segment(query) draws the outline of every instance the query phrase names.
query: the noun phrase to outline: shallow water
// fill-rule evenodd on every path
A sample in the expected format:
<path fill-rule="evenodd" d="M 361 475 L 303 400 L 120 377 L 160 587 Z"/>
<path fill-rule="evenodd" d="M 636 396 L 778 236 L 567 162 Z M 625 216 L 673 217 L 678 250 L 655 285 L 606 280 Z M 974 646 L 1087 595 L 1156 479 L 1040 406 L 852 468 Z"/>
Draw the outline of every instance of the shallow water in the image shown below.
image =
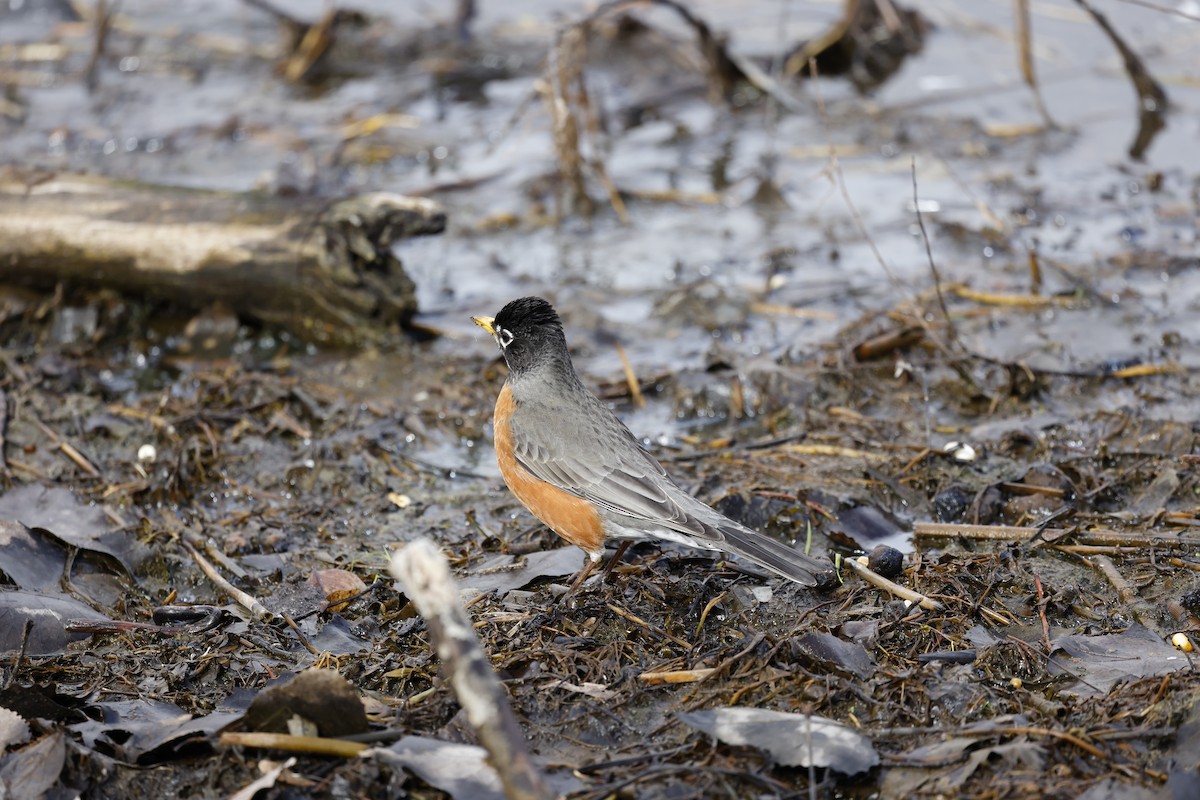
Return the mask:
<path fill-rule="evenodd" d="M 1061 129 L 1013 136 L 1012 131 L 1040 120 L 1019 75 L 1008 5 L 959 2 L 921 4 L 934 27 L 919 54 L 870 96 L 859 97 L 838 79 L 786 84 L 802 114 L 762 103 L 733 112 L 693 91 L 655 97 L 656 83 L 631 77 L 629 65 L 599 56 L 590 73 L 593 102 L 606 120 L 607 171 L 620 189 L 717 194 L 717 204 L 630 201 L 630 225 L 620 225 L 593 184 L 600 214 L 555 225 L 525 224 L 537 193 L 530 186 L 556 170 L 548 118 L 532 91 L 555 26 L 582 13 L 583 4 L 544 0 L 515 9 L 485 1 L 472 29 L 481 47 L 467 62 L 496 70 L 475 101 L 458 101 L 430 85 L 438 48 L 411 43 L 450 13 L 439 4 L 359 3 L 373 18 L 369 37 L 386 62 L 306 91 L 287 86 L 272 70 L 279 40 L 273 21 L 241 3 L 145 2 L 121 9 L 91 96 L 79 80 L 91 43 L 87 24 L 58 22 L 37 4 L 9 3 L 0 31 L 4 47 L 47 42 L 60 48 L 58 60 L 9 59 L 26 81 L 18 93 L 26 118 L 5 120 L 0 159 L 13 163 L 92 171 L 221 190 L 284 186 L 332 194 L 379 189 L 413 193 L 475 180 L 471 187 L 432 193 L 451 211 L 449 232 L 398 246 L 419 290 L 424 321 L 454 334 L 444 352 L 485 354 L 492 345 L 470 326 L 469 314 L 492 313 L 513 295 L 550 295 L 567 321 L 581 369 L 594 381 L 622 375 L 609 337 L 621 340 L 640 375 L 702 367 L 715 342 L 742 355 L 811 357 L 844 326 L 913 297 L 934 283 L 914 212 L 912 169 L 941 278 L 990 292 L 1029 292 L 1027 249 L 1037 247 L 1049 295 L 1085 285 L 1108 303 L 1023 316 L 1016 325 L 965 326 L 964 336 L 1001 360 L 1037 355 L 1054 366 L 1154 358 L 1162 336 L 1175 337 L 1174 358 L 1189 366 L 1200 364 L 1200 270 L 1196 269 L 1195 143 L 1200 67 L 1200 23 L 1120 2 L 1102 8 L 1172 98 L 1169 122 L 1140 163 L 1125 154 L 1136 130 L 1135 97 L 1113 46 L 1073 2 L 1041 3 L 1034 7 L 1035 52 L 1046 105 Z M 766 58 L 823 29 L 839 13 L 837 3 L 703 1 L 693 7 L 744 56 Z M 661 313 L 665 305 L 702 282 L 735 306 L 754 300 L 802 313 L 749 313 L 710 332 L 699 315 Z M 382 150 L 342 152 L 344 124 L 380 113 L 408 115 L 407 127 L 391 127 L 367 140 Z M 693 55 L 689 36 L 670 12 L 657 8 L 643 17 L 675 39 L 681 59 Z M 620 112 L 638 98 L 653 111 L 641 125 L 622 129 Z M 768 177 L 786 204 L 764 208 L 751 199 Z M 838 163 L 853 210 L 838 189 L 827 145 L 843 149 Z M 289 4 L 300 18 L 316 18 L 323 3 Z M 670 86 L 700 85 L 701 77 L 680 68 Z M 878 259 L 853 220 L 856 211 L 882 259 Z M 513 227 L 491 226 L 499 214 L 513 214 Z"/>

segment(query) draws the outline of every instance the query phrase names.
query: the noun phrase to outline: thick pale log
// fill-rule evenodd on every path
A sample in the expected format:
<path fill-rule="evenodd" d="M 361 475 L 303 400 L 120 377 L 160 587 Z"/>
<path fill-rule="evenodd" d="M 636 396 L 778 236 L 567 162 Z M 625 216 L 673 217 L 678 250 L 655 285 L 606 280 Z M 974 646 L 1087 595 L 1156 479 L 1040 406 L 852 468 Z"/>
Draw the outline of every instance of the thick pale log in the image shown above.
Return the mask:
<path fill-rule="evenodd" d="M 417 309 L 413 284 L 390 247 L 401 238 L 442 232 L 446 215 L 431 201 L 386 193 L 365 194 L 334 202 L 164 187 L 82 175 L 27 176 L 11 171 L 0 174 L 0 281 L 47 290 L 57 285 L 110 288 L 119 292 L 167 300 L 197 309 L 221 301 L 243 316 L 278 325 L 310 340 L 344 342 L 377 341 L 408 322 Z"/>

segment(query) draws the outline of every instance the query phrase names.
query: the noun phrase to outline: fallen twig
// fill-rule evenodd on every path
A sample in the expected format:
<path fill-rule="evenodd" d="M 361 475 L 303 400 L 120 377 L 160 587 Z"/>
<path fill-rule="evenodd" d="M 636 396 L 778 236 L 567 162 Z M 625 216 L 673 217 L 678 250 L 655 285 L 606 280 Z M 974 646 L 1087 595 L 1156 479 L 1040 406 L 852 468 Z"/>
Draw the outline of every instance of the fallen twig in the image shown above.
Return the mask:
<path fill-rule="evenodd" d="M 606 604 L 608 609 L 619 616 L 633 623 L 642 627 L 656 636 L 666 639 L 687 649 L 691 649 L 692 644 L 680 638 L 675 636 L 620 607 L 610 603 Z"/>
<path fill-rule="evenodd" d="M 702 668 L 698 669 L 664 671 L 652 671 L 644 672 L 638 675 L 639 680 L 650 685 L 688 683 L 700 681 L 706 678 L 715 672 L 716 668 Z"/>
<path fill-rule="evenodd" d="M 1162 631 L 1157 619 L 1160 609 L 1151 608 L 1149 603 L 1142 600 L 1135 590 L 1120 572 L 1110 557 L 1101 553 L 1084 558 L 1085 562 L 1091 564 L 1109 583 L 1116 591 L 1121 601 L 1138 622 L 1166 639 L 1166 634 Z"/>
<path fill-rule="evenodd" d="M 1090 560 L 1096 568 L 1109 582 L 1117 592 L 1122 602 L 1128 604 L 1133 602 L 1137 596 L 1134 590 L 1120 573 L 1110 558 L 1105 555 L 1095 555 Z"/>
<path fill-rule="evenodd" d="M 957 345 L 959 341 L 956 328 L 948 310 L 942 287 L 942 279 L 933 256 L 931 242 L 924 221 L 919 202 L 916 161 L 915 155 L 911 160 L 911 168 L 913 199 L 913 206 L 924 245 L 937 299 L 946 327 L 949 339 L 951 344 Z"/>
<path fill-rule="evenodd" d="M 975 290 L 961 284 L 957 284 L 948 287 L 949 291 L 962 299 L 989 305 L 1012 306 L 1027 308 L 1041 308 L 1054 305 L 1067 305 L 1074 302 L 1074 298 L 1050 297 L 1041 295 L 992 292 Z"/>
<path fill-rule="evenodd" d="M 356 757 L 371 746 L 365 743 L 325 737 L 307 736 L 260 732 L 226 732 L 219 737 L 219 744 L 227 746 L 239 746 L 281 750 L 281 751 L 350 758 Z"/>
<path fill-rule="evenodd" d="M 1109 377 L 1120 378 L 1132 378 L 1147 377 L 1155 375 L 1174 374 L 1182 374 L 1188 371 L 1181 364 L 1165 362 L 1140 364 L 1119 369 L 1112 372 Z"/>
<path fill-rule="evenodd" d="M 101 62 L 105 58 L 109 34 L 111 30 L 114 11 L 110 8 L 105 0 L 99 0 L 96 6 L 93 21 L 93 42 L 89 60 L 84 72 L 84 82 L 89 94 L 94 93 L 98 84 L 98 68 Z"/>
<path fill-rule="evenodd" d="M 8 465 L 4 454 L 5 446 L 5 437 L 7 425 L 7 397 L 4 391 L 0 389 L 0 481 L 8 482 L 10 475 Z"/>
<path fill-rule="evenodd" d="M 881 251 L 867 228 L 864 220 L 850 196 L 840 164 L 837 151 L 830 135 L 831 129 L 820 86 L 816 59 L 810 59 L 807 64 L 813 84 L 813 91 L 817 106 L 818 114 L 828 147 L 829 171 L 842 197 L 861 236 L 872 252 L 876 260 L 894 287 L 900 287 L 901 283 L 883 256 Z"/>
<path fill-rule="evenodd" d="M 777 447 L 781 451 L 798 455 L 829 456 L 852 459 L 861 459 L 869 461 L 882 461 L 888 458 L 887 454 L 832 445 L 814 444 L 787 444 Z"/>
<path fill-rule="evenodd" d="M 1049 113 L 1037 81 L 1032 42 L 1032 28 L 1030 18 L 1029 0 L 1015 0 L 1014 11 L 1019 65 L 1022 77 L 1033 94 L 1036 105 L 1045 125 L 1049 127 L 1056 127 Z"/>
<path fill-rule="evenodd" d="M 60 436 L 52 429 L 35 417 L 32 421 L 55 446 L 61 452 L 87 474 L 91 477 L 100 477 L 101 473 L 80 451 Z"/>
<path fill-rule="evenodd" d="M 100 477 L 100 472 L 82 453 L 67 441 L 61 441 L 58 446 L 59 450 L 91 477 Z"/>
<path fill-rule="evenodd" d="M 1147 8 L 1163 13 L 1177 16 L 1181 18 L 1193 21 L 1200 21 L 1200 15 L 1195 14 L 1181 8 L 1174 8 L 1145 0 L 1122 0 L 1122 2 Z"/>
<path fill-rule="evenodd" d="M 1128 151 L 1131 158 L 1140 160 L 1158 132 L 1164 127 L 1169 103 L 1166 93 L 1149 72 L 1140 58 L 1120 36 L 1104 14 L 1094 9 L 1088 0 L 1075 0 L 1076 4 L 1085 10 L 1108 37 L 1121 55 L 1126 71 L 1132 82 L 1138 97 L 1139 128 Z"/>
<path fill-rule="evenodd" d="M 558 202 L 569 212 L 590 215 L 595 205 L 585 186 L 585 167 L 601 185 L 616 216 L 624 224 L 629 223 L 629 215 L 619 190 L 608 174 L 603 159 L 594 146 L 593 158 L 585 158 L 583 151 L 584 137 L 594 137 L 601 127 L 588 93 L 584 64 L 589 43 L 598 22 L 640 6 L 656 6 L 674 11 L 695 33 L 699 52 L 704 61 L 711 94 L 715 99 L 729 100 L 739 82 L 749 83 L 794 113 L 805 108 L 787 89 L 748 59 L 738 57 L 730 51 L 724 38 L 718 34 L 686 4 L 677 0 L 611 0 L 601 4 L 585 16 L 560 30 L 548 57 L 545 81 L 538 85 L 547 102 L 563 188 Z"/>
<path fill-rule="evenodd" d="M 257 617 L 263 619 L 271 617 L 272 613 L 255 598 L 247 593 L 235 587 L 219 574 L 209 561 L 187 540 L 181 538 L 180 543 L 191 556 L 201 570 L 216 586 Z"/>
<path fill-rule="evenodd" d="M 902 599 L 907 600 L 928 610 L 939 610 L 943 607 L 939 602 L 917 592 L 890 581 L 854 559 L 843 559 L 841 563 L 868 582 Z"/>
<path fill-rule="evenodd" d="M 615 347 L 618 355 L 621 361 L 624 373 L 633 405 L 637 408 L 641 408 L 645 406 L 645 399 L 641 391 L 637 376 L 632 364 L 624 348 L 620 342 L 616 342 Z"/>
<path fill-rule="evenodd" d="M 1060 545 L 1064 537 L 1068 537 L 1076 544 L 1148 548 L 1155 547 L 1186 548 L 1200 546 L 1200 534 L 1185 531 L 1173 532 L 1146 532 L 1118 531 L 1102 529 L 1092 530 L 1071 530 L 1059 528 L 1043 528 L 1027 526 L 980 525 L 949 523 L 918 522 L 914 525 L 913 534 L 915 539 L 963 538 L 977 540 L 1012 541 L 1031 540 L 1040 533 L 1041 544 Z"/>
<path fill-rule="evenodd" d="M 434 646 L 457 697 L 481 743 L 487 750 L 509 800 L 548 800 L 554 796 L 533 761 L 524 736 L 509 705 L 506 692 L 489 665 L 488 660 L 458 599 L 459 594 L 445 558 L 428 539 L 418 539 L 392 556 L 391 571 L 426 622 Z"/>

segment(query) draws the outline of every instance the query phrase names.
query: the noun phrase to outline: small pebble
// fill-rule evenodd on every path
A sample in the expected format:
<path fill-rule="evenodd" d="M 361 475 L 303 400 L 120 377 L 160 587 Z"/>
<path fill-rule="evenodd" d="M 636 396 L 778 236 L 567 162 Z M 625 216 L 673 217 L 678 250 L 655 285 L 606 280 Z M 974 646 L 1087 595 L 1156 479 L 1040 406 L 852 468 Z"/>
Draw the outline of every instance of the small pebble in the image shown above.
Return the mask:
<path fill-rule="evenodd" d="M 870 552 L 867 565 L 878 574 L 889 579 L 899 575 L 903 566 L 903 554 L 894 548 L 884 545 L 878 545 Z"/>

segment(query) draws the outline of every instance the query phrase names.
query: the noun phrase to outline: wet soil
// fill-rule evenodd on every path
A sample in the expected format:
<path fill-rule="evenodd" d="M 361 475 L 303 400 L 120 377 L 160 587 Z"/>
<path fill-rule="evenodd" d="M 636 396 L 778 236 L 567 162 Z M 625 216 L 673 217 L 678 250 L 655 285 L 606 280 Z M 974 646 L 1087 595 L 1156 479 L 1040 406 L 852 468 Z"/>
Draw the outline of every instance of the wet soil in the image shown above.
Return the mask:
<path fill-rule="evenodd" d="M 1199 785 L 1195 668 L 1170 637 L 1200 632 L 1199 442 L 1200 290 L 1194 145 L 1200 23 L 1128 4 L 1104 9 L 1172 96 L 1169 122 L 1140 161 L 1127 156 L 1137 127 L 1136 98 L 1112 45 L 1075 3 L 1052 3 L 1034 13 L 1041 88 L 1057 127 L 1045 127 L 1017 69 L 1008 10 L 931 3 L 924 47 L 866 95 L 835 76 L 783 84 L 805 112 L 789 112 L 752 85 L 716 99 L 689 27 L 661 6 L 593 32 L 584 64 L 597 126 L 581 148 L 621 192 L 629 219 L 623 223 L 598 169 L 583 171 L 594 215 L 569 206 L 545 97 L 553 38 L 586 12 L 570 3 L 539 2 L 518 13 L 484 2 L 466 36 L 447 11 L 362 4 L 367 23 L 345 22 L 328 63 L 303 82 L 286 81 L 277 21 L 248 4 L 207 4 L 185 19 L 176 2 L 119 7 L 89 93 L 86 86 L 95 21 L 70 21 L 49 3 L 0 13 L 12 109 L 4 118 L 3 160 L 48 170 L 83 170 L 186 186 L 336 196 L 381 188 L 436 197 L 450 212 L 447 234 L 397 247 L 418 289 L 420 326 L 375 349 L 333 350 L 205 310 L 65 286 L 53 295 L 0 291 L 1 519 L 26 526 L 37 561 L 66 571 L 37 590 L 112 620 L 150 622 L 160 606 L 214 606 L 223 616 L 187 631 L 105 630 L 56 648 L 3 656 L 6 707 L 19 706 L 41 740 L 61 742 L 61 768 L 45 786 L 76 787 L 86 797 L 226 797 L 259 777 L 261 750 L 217 743 L 264 687 L 314 665 L 337 671 L 363 696 L 370 730 L 383 745 L 405 734 L 475 744 L 476 736 L 442 675 L 423 623 L 386 571 L 390 551 L 421 536 L 437 542 L 466 586 L 491 587 L 468 610 L 535 754 L 571 797 L 856 796 L 907 797 L 1185 797 Z M 503 488 L 491 449 L 490 410 L 505 376 L 493 344 L 469 323 L 522 293 L 549 296 L 561 312 L 579 371 L 688 490 L 746 525 L 848 558 L 885 543 L 906 552 L 898 582 L 938 602 L 924 611 L 842 570 L 838 586 L 817 590 L 787 584 L 729 558 L 644 544 L 568 603 L 560 595 L 583 554 L 533 559 L 562 545 Z M 860 773 L 774 764 L 766 747 L 723 743 L 683 722 L 678 714 L 733 706 L 819 715 L 866 734 L 879 763 Z M 443 797 L 426 779 L 385 759 L 304 755 L 260 797 Z M 765 63 L 834 22 L 833 5 L 704 2 L 694 8 L 741 55 Z M 307 579 L 330 567 L 354 574 L 374 591 L 332 611 Z M 196 552 L 273 614 L 259 620 L 199 569 Z M 28 566 L 5 547 L 6 582 L 25 591 Z M 651 676 L 689 670 L 699 679 L 663 684 Z M 646 403 L 636 403 L 622 351 Z"/>

